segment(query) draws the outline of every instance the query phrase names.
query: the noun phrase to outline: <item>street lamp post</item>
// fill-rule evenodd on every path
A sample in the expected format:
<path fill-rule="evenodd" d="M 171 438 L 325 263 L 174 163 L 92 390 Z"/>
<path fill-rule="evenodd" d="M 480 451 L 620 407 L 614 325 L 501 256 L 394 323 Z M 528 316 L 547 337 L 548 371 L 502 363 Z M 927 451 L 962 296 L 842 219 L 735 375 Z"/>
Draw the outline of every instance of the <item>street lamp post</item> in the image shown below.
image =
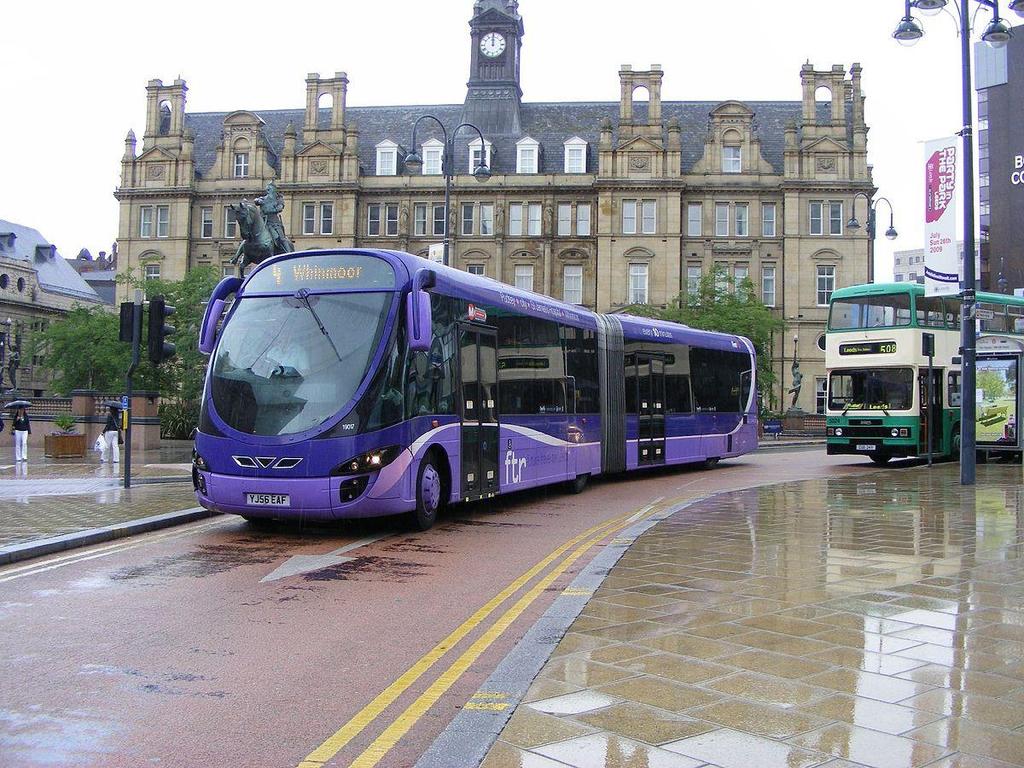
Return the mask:
<path fill-rule="evenodd" d="M 460 129 L 464 128 L 471 129 L 477 133 L 480 139 L 481 160 L 474 169 L 472 174 L 480 183 L 488 181 L 491 174 L 486 162 L 486 146 L 482 132 L 478 127 L 470 123 L 460 123 L 452 132 L 450 138 L 443 122 L 434 115 L 426 114 L 419 117 L 414 124 L 412 134 L 411 150 L 407 155 L 404 162 L 410 172 L 415 173 L 423 167 L 423 160 L 416 151 L 416 131 L 422 120 L 432 120 L 440 127 L 443 138 L 441 169 L 445 181 L 443 247 L 443 263 L 449 266 L 450 234 L 450 198 L 452 181 L 454 174 L 454 141 Z"/>
<path fill-rule="evenodd" d="M 12 325 L 12 321 L 9 317 L 4 321 L 0 322 L 5 328 L 0 333 L 0 392 L 3 388 L 3 372 L 6 361 L 7 348 L 10 344 L 10 333 Z"/>
<path fill-rule="evenodd" d="M 963 281 L 961 293 L 961 346 L 962 368 L 961 376 L 960 465 L 960 481 L 962 485 L 974 485 L 976 480 L 976 402 L 975 398 L 976 378 L 976 283 L 975 271 L 973 134 L 973 121 L 971 100 L 970 19 L 968 0 L 961 0 L 958 5 L 961 49 L 961 86 L 963 126 L 959 133 L 963 143 L 964 207 L 964 238 Z M 905 13 L 892 36 L 902 45 L 911 45 L 923 36 L 923 29 L 911 14 L 912 6 L 926 14 L 937 13 L 945 9 L 948 0 L 905 0 Z M 1010 39 L 1012 32 L 1000 17 L 998 0 L 974 0 L 992 12 L 992 19 L 980 38 L 994 47 L 1001 47 Z M 1024 17 L 1024 0 L 1010 0 L 1009 9 Z"/>
<path fill-rule="evenodd" d="M 890 224 L 885 233 L 885 237 L 890 240 L 895 240 L 898 234 L 894 227 L 894 212 L 890 201 L 884 197 L 879 197 L 873 202 L 866 193 L 858 191 L 854 196 L 851 217 L 846 224 L 847 229 L 853 231 L 859 230 L 861 226 L 856 216 L 855 208 L 857 197 L 864 197 L 867 204 L 866 231 L 868 238 L 869 275 L 874 279 L 874 244 L 876 233 L 876 214 L 878 202 L 883 201 L 887 204 L 890 212 Z"/>

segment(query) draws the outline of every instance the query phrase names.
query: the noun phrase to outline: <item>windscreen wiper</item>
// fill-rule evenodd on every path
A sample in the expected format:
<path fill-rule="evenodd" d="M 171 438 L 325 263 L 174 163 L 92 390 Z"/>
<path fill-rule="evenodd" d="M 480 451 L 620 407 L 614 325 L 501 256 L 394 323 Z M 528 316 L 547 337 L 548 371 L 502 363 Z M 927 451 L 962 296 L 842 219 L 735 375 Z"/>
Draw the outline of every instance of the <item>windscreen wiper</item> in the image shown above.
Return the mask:
<path fill-rule="evenodd" d="M 312 305 L 309 298 L 310 294 L 308 288 L 300 288 L 295 292 L 294 297 L 308 309 L 315 321 L 320 331 L 327 339 L 339 362 L 343 362 L 343 359 L 325 326 L 319 317 Z"/>

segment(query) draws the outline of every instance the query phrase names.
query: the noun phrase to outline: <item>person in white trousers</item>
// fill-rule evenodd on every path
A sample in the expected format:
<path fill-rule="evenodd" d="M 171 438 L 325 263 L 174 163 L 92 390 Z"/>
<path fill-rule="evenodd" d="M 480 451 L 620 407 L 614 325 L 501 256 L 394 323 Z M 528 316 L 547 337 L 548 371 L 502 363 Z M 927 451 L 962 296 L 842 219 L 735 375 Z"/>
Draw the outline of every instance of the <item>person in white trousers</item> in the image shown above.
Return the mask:
<path fill-rule="evenodd" d="M 110 407 L 102 435 L 101 454 L 101 463 L 109 460 L 114 463 L 119 463 L 119 440 L 120 436 L 119 413 L 118 409 Z"/>
<path fill-rule="evenodd" d="M 28 437 L 31 432 L 30 423 L 26 409 L 22 407 L 17 409 L 12 426 L 12 431 L 14 436 L 15 454 L 15 462 L 27 462 L 27 451 Z"/>

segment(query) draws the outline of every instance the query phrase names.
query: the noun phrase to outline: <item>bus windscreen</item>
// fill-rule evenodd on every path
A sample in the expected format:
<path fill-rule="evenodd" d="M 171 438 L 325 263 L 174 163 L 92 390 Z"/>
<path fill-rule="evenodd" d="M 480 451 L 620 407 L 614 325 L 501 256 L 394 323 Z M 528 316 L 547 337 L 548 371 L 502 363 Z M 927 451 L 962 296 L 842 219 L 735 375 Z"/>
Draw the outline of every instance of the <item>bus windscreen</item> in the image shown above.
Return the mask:
<path fill-rule="evenodd" d="M 909 368 L 895 368 L 897 369 L 837 370 L 831 373 L 828 390 L 828 406 L 830 410 L 861 410 L 898 411 L 909 410 L 913 404 L 913 371 Z"/>
<path fill-rule="evenodd" d="M 832 300 L 829 318 L 829 330 L 846 330 L 883 327 L 907 326 L 911 324 L 911 297 L 909 293 L 885 294 L 837 299 Z"/>

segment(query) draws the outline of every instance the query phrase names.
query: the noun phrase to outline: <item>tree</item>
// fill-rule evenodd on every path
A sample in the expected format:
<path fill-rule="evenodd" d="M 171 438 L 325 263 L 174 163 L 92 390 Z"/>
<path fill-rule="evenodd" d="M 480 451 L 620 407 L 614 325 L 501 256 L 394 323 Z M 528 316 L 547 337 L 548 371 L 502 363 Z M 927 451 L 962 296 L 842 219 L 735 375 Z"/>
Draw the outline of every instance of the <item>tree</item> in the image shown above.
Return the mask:
<path fill-rule="evenodd" d="M 998 371 L 989 369 L 990 370 L 978 370 L 976 377 L 976 384 L 977 388 L 983 390 L 984 395 L 984 399 L 992 401 L 1003 397 L 1006 393 L 1006 382 L 1002 374 Z"/>
<path fill-rule="evenodd" d="M 744 336 L 753 343 L 757 356 L 757 376 L 759 392 L 764 400 L 772 390 L 775 379 L 771 364 L 772 345 L 774 334 L 781 331 L 785 325 L 757 297 L 752 283 L 747 277 L 738 283 L 721 267 L 716 267 L 711 273 L 703 276 L 695 293 L 684 293 L 677 297 L 671 306 L 662 310 L 646 305 L 632 305 L 625 310 L 630 314 L 651 317 L 684 324 L 696 328 Z"/>
<path fill-rule="evenodd" d="M 98 306 L 83 307 L 79 305 L 74 307 L 67 315 L 49 325 L 46 330 L 32 338 L 30 346 L 33 355 L 43 355 L 43 366 L 54 374 L 52 387 L 58 394 L 66 395 L 73 389 L 92 389 L 106 391 L 119 391 L 123 385 L 125 372 L 130 362 L 130 347 L 118 341 L 119 319 L 108 307 Z"/>

